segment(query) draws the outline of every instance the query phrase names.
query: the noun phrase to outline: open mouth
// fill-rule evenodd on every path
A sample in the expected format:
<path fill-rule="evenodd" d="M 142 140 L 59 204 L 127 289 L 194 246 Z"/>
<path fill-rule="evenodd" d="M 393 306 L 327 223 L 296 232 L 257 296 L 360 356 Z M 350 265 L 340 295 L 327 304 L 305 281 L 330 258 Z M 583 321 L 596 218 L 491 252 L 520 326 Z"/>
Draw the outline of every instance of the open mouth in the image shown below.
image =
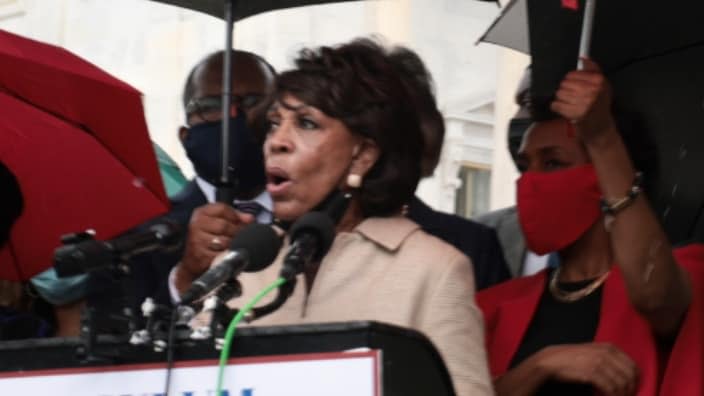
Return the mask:
<path fill-rule="evenodd" d="M 279 168 L 267 168 L 266 174 L 267 178 L 267 191 L 273 196 L 280 195 L 284 193 L 285 191 L 292 183 L 287 173 L 283 170 Z"/>

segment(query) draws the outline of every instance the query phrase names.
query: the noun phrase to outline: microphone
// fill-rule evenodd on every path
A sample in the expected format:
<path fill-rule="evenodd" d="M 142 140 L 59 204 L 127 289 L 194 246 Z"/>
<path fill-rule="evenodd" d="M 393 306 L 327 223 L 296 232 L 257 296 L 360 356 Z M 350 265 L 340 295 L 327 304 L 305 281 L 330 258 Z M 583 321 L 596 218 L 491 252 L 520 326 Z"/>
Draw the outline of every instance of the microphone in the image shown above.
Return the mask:
<path fill-rule="evenodd" d="M 277 256 L 282 244 L 281 239 L 273 227 L 267 225 L 254 223 L 243 228 L 233 240 L 228 251 L 221 253 L 206 272 L 193 282 L 190 287 L 181 297 L 181 305 L 189 304 L 202 297 L 222 284 L 243 272 L 257 272 L 269 266 Z"/>
<path fill-rule="evenodd" d="M 293 223 L 289 232 L 291 243 L 289 250 L 284 259 L 283 265 L 279 276 L 287 281 L 278 288 L 278 293 L 273 301 L 263 306 L 253 308 L 245 318 L 249 322 L 275 311 L 285 303 L 293 292 L 296 284 L 296 276 L 304 270 L 309 263 L 322 259 L 331 247 L 335 234 L 335 225 L 328 211 L 324 212 L 314 211 L 306 214 Z"/>
<path fill-rule="evenodd" d="M 335 226 L 330 216 L 325 213 L 313 211 L 304 215 L 293 224 L 289 232 L 291 243 L 288 253 L 285 257 L 280 276 L 289 281 L 295 278 L 296 275 L 304 271 L 306 266 L 311 262 L 320 260 L 327 253 L 331 246 L 335 236 Z"/>
<path fill-rule="evenodd" d="M 114 265 L 135 255 L 159 249 L 168 249 L 178 247 L 181 241 L 182 233 L 181 226 L 170 221 L 164 221 L 150 225 L 144 230 L 134 232 L 106 241 L 97 241 L 92 239 L 84 240 L 78 243 L 62 246 L 54 251 L 55 269 L 59 277 L 72 276 Z"/>

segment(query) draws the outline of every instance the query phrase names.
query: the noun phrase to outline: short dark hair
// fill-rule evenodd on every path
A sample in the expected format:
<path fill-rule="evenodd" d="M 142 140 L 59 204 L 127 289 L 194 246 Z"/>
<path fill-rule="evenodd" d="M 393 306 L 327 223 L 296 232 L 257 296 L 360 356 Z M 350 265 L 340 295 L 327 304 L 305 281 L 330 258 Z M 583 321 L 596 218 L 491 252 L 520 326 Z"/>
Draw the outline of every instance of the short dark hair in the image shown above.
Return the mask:
<path fill-rule="evenodd" d="M 636 168 L 645 174 L 645 190 L 647 191 L 654 187 L 653 183 L 658 177 L 658 164 L 659 158 L 657 148 L 652 138 L 645 133 L 646 128 L 643 124 L 642 118 L 633 111 L 614 103 L 611 110 L 618 130 L 631 160 Z M 508 144 L 511 155 L 516 164 L 516 156 L 524 135 L 534 122 L 561 117 L 554 113 L 550 113 L 550 117 L 544 118 L 538 117 L 533 109 L 530 90 L 532 82 L 531 75 L 531 66 L 529 65 L 525 70 L 515 93 L 514 99 L 520 108 L 518 113 L 522 116 L 516 116 L 509 122 Z"/>
<path fill-rule="evenodd" d="M 10 231 L 13 225 L 20 216 L 24 206 L 22 193 L 18 182 L 15 176 L 5 164 L 0 161 L 0 193 L 2 196 L 2 203 L 0 206 L 0 248 L 9 240 Z"/>
<path fill-rule="evenodd" d="M 431 176 L 439 161 L 445 134 L 445 125 L 443 117 L 437 106 L 433 78 L 418 54 L 408 48 L 399 46 L 392 49 L 389 55 L 391 60 L 397 68 L 402 81 L 411 97 L 417 111 L 424 142 L 424 146 L 422 158 L 422 176 Z"/>
<path fill-rule="evenodd" d="M 315 49 L 303 49 L 295 61 L 296 69 L 279 74 L 274 98 L 280 100 L 289 93 L 308 105 L 315 107 L 328 116 L 339 120 L 353 133 L 372 139 L 380 147 L 380 157 L 365 177 L 358 194 L 363 216 L 388 216 L 396 213 L 412 198 L 420 178 L 420 169 L 423 141 L 416 109 L 408 91 L 386 49 L 372 39 L 359 39 L 336 47 L 325 46 Z"/>
<path fill-rule="evenodd" d="M 193 98 L 195 91 L 195 87 L 194 76 L 196 71 L 202 66 L 215 61 L 220 61 L 224 55 L 224 50 L 220 50 L 210 54 L 193 66 L 188 75 L 185 82 L 182 94 L 182 104 L 185 112 L 185 110 L 188 104 Z M 263 57 L 251 52 L 240 50 L 232 50 L 232 59 L 233 65 L 236 60 L 240 60 L 244 58 L 249 58 L 261 64 L 270 72 L 272 77 L 276 77 L 276 71 L 273 66 L 268 63 Z"/>

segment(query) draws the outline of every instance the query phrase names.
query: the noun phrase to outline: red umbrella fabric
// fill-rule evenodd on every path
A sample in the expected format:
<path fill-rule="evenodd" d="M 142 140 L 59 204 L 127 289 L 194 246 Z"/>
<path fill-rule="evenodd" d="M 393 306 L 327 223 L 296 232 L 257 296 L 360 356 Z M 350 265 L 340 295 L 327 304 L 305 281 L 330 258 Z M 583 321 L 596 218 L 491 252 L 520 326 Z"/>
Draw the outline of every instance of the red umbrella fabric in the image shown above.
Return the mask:
<path fill-rule="evenodd" d="M 0 160 L 17 176 L 24 199 L 24 211 L 12 230 L 9 244 L 0 251 L 0 279 L 25 280 L 52 266 L 54 249 L 59 246 L 61 235 L 90 228 L 96 230 L 98 239 L 108 239 L 168 210 L 168 201 L 163 187 L 143 114 L 141 95 L 137 90 L 63 49 L 34 41 L 0 30 L 0 105 Z"/>

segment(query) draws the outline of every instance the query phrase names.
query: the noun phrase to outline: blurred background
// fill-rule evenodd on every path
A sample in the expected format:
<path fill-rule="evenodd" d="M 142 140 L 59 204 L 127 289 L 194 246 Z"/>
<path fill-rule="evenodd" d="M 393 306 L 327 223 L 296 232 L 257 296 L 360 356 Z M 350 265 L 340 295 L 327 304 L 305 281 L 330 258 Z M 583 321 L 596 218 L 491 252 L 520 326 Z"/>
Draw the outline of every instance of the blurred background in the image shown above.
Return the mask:
<path fill-rule="evenodd" d="M 340 43 L 356 37 L 373 35 L 383 38 L 386 43 L 405 45 L 419 53 L 435 78 L 439 105 L 445 117 L 447 130 L 442 158 L 433 178 L 422 181 L 418 194 L 434 208 L 468 217 L 514 204 L 516 172 L 506 148 L 507 125 L 516 110 L 513 100 L 514 90 L 528 61 L 528 56 L 487 44 L 474 44 L 501 10 L 496 3 L 467 0 L 377 0 L 316 6 L 272 12 L 252 17 L 235 24 L 234 47 L 263 55 L 278 71 L 290 68 L 292 58 L 301 47 Z M 187 177 L 194 175 L 177 136 L 178 127 L 184 123 L 180 98 L 185 79 L 192 66 L 204 56 L 224 46 L 224 23 L 214 17 L 145 0 L 0 0 L 0 29 L 66 48 L 132 85 L 143 93 L 145 112 L 151 136 L 178 164 Z"/>

